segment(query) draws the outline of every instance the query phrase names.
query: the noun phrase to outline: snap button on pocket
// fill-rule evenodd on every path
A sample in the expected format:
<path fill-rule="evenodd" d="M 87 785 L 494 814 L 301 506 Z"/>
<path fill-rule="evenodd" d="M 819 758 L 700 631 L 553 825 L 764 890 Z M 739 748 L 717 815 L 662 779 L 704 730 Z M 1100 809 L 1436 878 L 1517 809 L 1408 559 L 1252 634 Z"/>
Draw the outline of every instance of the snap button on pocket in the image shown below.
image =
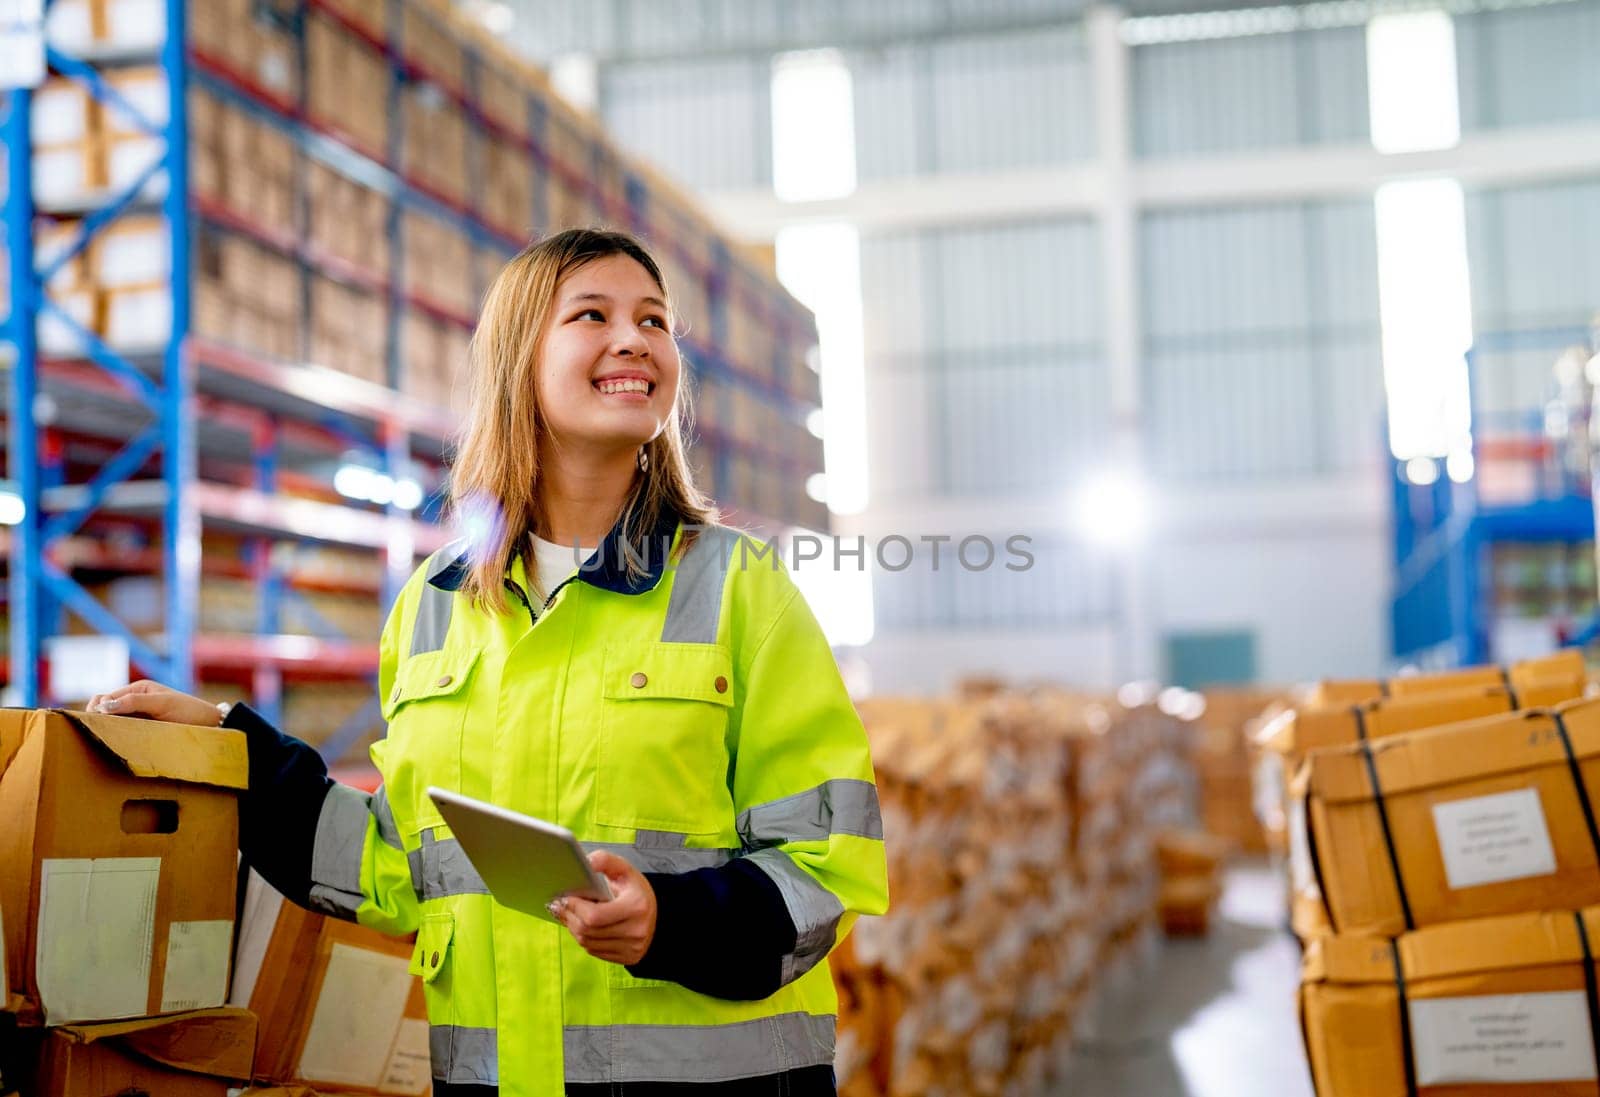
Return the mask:
<path fill-rule="evenodd" d="M 717 676 L 714 681 L 714 688 L 716 692 L 720 694 L 726 692 L 728 688 L 728 683 L 726 677 L 722 676 Z"/>
<path fill-rule="evenodd" d="M 635 688 L 642 688 L 647 684 L 648 680 L 647 675 L 642 672 L 635 672 L 630 679 L 630 684 Z"/>
<path fill-rule="evenodd" d="M 452 675 L 447 674 L 438 679 L 435 687 L 442 689 L 448 687 L 454 680 Z"/>
<path fill-rule="evenodd" d="M 430 959 L 430 966 L 436 968 L 439 966 L 441 958 L 439 951 L 436 950 L 432 952 Z"/>

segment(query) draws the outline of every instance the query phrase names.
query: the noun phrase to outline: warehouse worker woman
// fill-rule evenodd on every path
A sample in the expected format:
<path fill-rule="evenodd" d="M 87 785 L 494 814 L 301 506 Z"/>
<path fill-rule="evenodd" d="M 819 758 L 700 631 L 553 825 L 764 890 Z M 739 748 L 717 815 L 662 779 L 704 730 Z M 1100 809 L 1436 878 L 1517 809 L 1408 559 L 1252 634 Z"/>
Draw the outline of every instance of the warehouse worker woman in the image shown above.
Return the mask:
<path fill-rule="evenodd" d="M 467 537 L 427 559 L 402 590 L 381 638 L 380 689 L 389 735 L 371 749 L 384 783 L 372 797 L 331 781 L 316 752 L 235 705 L 224 722 L 248 733 L 251 779 L 241 810 L 241 846 L 247 860 L 294 901 L 392 934 L 418 934 L 412 968 L 425 982 L 438 1097 L 667 1094 L 831 1094 L 836 999 L 825 957 L 860 915 L 887 908 L 885 859 L 869 748 L 824 636 L 787 574 L 739 533 L 717 525 L 687 471 L 681 420 L 681 368 L 664 278 L 642 245 L 626 235 L 579 229 L 548 238 L 513 258 L 488 292 L 471 353 L 470 410 L 451 475 L 452 508 Z M 424 792 L 434 784 L 570 827 L 614 892 L 609 902 L 566 899 L 556 907 L 564 928 L 495 904 Z M 147 682 L 94 699 L 101 710 L 214 725 L 219 709 Z"/>

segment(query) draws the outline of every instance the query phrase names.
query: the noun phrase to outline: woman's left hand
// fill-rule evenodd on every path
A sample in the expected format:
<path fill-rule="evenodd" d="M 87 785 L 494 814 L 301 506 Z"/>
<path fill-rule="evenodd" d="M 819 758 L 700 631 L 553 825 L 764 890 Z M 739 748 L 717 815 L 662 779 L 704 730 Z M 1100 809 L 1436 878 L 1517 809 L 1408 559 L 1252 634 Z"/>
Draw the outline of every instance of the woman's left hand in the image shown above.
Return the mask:
<path fill-rule="evenodd" d="M 625 859 L 600 849 L 589 854 L 590 864 L 608 880 L 613 897 L 610 901 L 598 902 L 572 896 L 557 899 L 551 905 L 551 911 L 568 929 L 583 948 L 596 958 L 625 966 L 635 964 L 642 960 L 653 939 L 657 915 L 656 897 L 647 879 Z"/>

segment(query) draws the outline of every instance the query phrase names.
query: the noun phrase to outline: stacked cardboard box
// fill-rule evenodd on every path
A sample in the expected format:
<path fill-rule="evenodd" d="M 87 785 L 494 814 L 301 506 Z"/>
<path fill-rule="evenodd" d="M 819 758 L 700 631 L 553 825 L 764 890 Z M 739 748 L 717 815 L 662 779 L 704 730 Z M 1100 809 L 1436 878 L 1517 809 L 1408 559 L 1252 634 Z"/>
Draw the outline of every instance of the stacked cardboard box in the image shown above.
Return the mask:
<path fill-rule="evenodd" d="M 1395 1097 L 1421 1092 L 1477 1097 L 1578 1095 L 1596 1087 L 1595 1033 L 1600 1017 L 1595 991 L 1594 953 L 1600 936 L 1600 909 L 1578 911 L 1543 911 L 1452 923 L 1417 930 L 1393 940 L 1350 935 L 1313 942 L 1304 957 L 1301 1002 L 1310 1061 L 1319 1094 Z"/>
<path fill-rule="evenodd" d="M 839 1073 L 842 1094 L 1038 1093 L 1070 1049 L 1072 1030 L 1100 971 L 1117 962 L 1154 923 L 1156 904 L 1155 830 L 1184 816 L 1188 723 L 1148 703 L 1131 707 L 1046 689 L 1022 692 L 1001 689 L 984 696 L 944 701 L 875 698 L 860 704 L 877 765 L 894 907 L 888 917 L 863 920 L 834 964 L 841 995 Z"/>
<path fill-rule="evenodd" d="M 1170 936 L 1204 935 L 1208 931 L 1212 910 L 1221 895 L 1221 868 L 1231 846 L 1228 841 L 1206 831 L 1174 828 L 1162 831 L 1156 839 L 1157 860 L 1161 875 L 1160 915 L 1164 931 Z"/>
<path fill-rule="evenodd" d="M 235 927 L 236 795 L 247 784 L 245 738 L 237 732 L 80 713 L 9 710 L 0 713 L 0 1004 L 0 1064 L 5 1083 L 35 1097 L 102 1097 L 107 1093 L 223 1097 L 245 1083 L 313 1085 L 323 1092 L 421 1097 L 430 1090 L 427 1025 L 412 943 L 295 909 L 252 874 Z"/>
<path fill-rule="evenodd" d="M 291 139 L 282 132 L 217 99 L 204 90 L 192 87 L 188 93 L 191 189 L 196 197 L 216 203 L 228 212 L 251 219 L 290 235 L 297 222 L 294 199 L 298 155 Z"/>
<path fill-rule="evenodd" d="M 1204 692 L 1206 710 L 1202 721 L 1203 732 L 1197 739 L 1195 762 L 1199 780 L 1202 821 L 1206 830 L 1229 841 L 1236 850 L 1249 854 L 1263 854 L 1268 851 L 1267 836 L 1255 809 L 1253 778 L 1255 764 L 1252 733 L 1264 713 L 1282 700 L 1283 695 L 1277 691 L 1245 689 L 1211 689 Z"/>
<path fill-rule="evenodd" d="M 1539 1050 L 1568 1020 L 1549 1012 L 1561 932 L 1575 933 L 1570 912 L 1562 932 L 1545 912 L 1600 903 L 1600 840 L 1593 814 L 1595 760 L 1600 758 L 1600 702 L 1579 699 L 1586 686 L 1581 658 L 1569 653 L 1501 671 L 1490 668 L 1385 683 L 1324 683 L 1313 693 L 1318 702 L 1288 713 L 1269 730 L 1268 744 L 1293 758 L 1289 786 L 1296 929 L 1309 941 L 1302 997 L 1313 1070 L 1323 1095 L 1405 1093 L 1408 1071 L 1424 1087 L 1450 1080 L 1452 1093 L 1567 1092 L 1560 1084 L 1595 1078 L 1593 1051 L 1586 1043 L 1582 1071 Z M 1510 1016 L 1501 989 L 1528 995 Z M 1542 960 L 1527 951 L 1534 940 L 1546 942 Z"/>
<path fill-rule="evenodd" d="M 204 232 L 196 238 L 195 280 L 191 305 L 192 324 L 196 334 L 230 344 L 272 358 L 295 360 L 301 357 L 301 271 L 293 260 L 242 236 Z"/>
<path fill-rule="evenodd" d="M 112 717 L 47 711 L 7 710 L 0 713 L 0 934 L 5 946 L 0 1008 L 22 1026 L 16 1039 L 26 1042 L 25 1087 L 45 1097 L 94 1097 L 107 1092 L 142 1090 L 194 1097 L 224 1097 L 230 1080 L 248 1079 L 256 1025 L 248 1012 L 221 1010 L 227 997 L 234 924 L 234 888 L 214 884 L 233 879 L 237 832 L 236 793 L 247 784 L 245 743 L 240 733 Z"/>
<path fill-rule="evenodd" d="M 388 385 L 388 371 L 385 359 L 385 301 L 378 294 L 322 276 L 314 276 L 311 285 L 311 307 L 309 337 L 309 354 L 313 362 L 379 385 Z"/>
<path fill-rule="evenodd" d="M 327 256 L 353 267 L 375 279 L 386 278 L 390 263 L 389 204 L 382 194 L 312 160 L 306 168 L 308 222 L 307 242 L 314 257 Z"/>
<path fill-rule="evenodd" d="M 307 21 L 305 33 L 307 57 L 307 110 L 314 123 L 338 136 L 374 159 L 383 160 L 388 146 L 390 118 L 384 106 L 388 100 L 390 73 L 383 54 L 362 40 L 347 34 L 332 21 L 314 13 Z"/>
<path fill-rule="evenodd" d="M 458 325 L 447 321 L 437 320 L 413 308 L 404 317 L 402 335 L 403 358 L 402 371 L 402 392 L 434 407 L 461 410 L 464 393 L 459 382 L 466 374 L 470 334 Z"/>
<path fill-rule="evenodd" d="M 466 205 L 468 192 L 468 128 L 460 106 L 436 85 L 424 82 L 407 85 L 402 102 L 403 135 L 403 166 L 406 174 L 422 188 L 454 205 Z"/>
<path fill-rule="evenodd" d="M 474 253 L 469 241 L 443 222 L 421 214 L 407 213 L 402 224 L 403 255 L 402 260 L 403 283 L 407 293 L 419 296 L 435 306 L 462 316 L 471 316 L 477 303 L 474 287 Z"/>
<path fill-rule="evenodd" d="M 268 96 L 288 105 L 298 102 L 300 88 L 294 41 L 287 29 L 289 20 L 281 15 L 287 11 L 281 4 L 259 3 L 254 0 L 207 0 L 189 7 L 189 42 L 191 50 L 202 58 L 222 62 Z M 281 12 L 275 20 L 275 9 Z"/>

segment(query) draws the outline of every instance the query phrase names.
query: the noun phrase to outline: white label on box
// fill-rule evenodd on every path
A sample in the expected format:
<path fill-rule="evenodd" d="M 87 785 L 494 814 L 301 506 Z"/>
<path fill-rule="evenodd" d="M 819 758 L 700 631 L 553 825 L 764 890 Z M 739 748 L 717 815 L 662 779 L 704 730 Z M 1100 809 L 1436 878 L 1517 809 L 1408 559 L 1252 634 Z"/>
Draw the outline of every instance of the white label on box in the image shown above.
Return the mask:
<path fill-rule="evenodd" d="M 222 1005 L 226 999 L 233 926 L 230 920 L 203 920 L 170 923 L 162 995 L 161 1012 L 171 1012 L 210 1008 Z"/>
<path fill-rule="evenodd" d="M 335 942 L 332 949 L 298 1067 L 298 1078 L 313 1085 L 322 1081 L 376 1089 L 382 1081 L 404 1016 L 412 980 L 407 959 Z"/>
<path fill-rule="evenodd" d="M 1585 992 L 1571 991 L 1414 1000 L 1409 1003 L 1418 1086 L 1464 1084 L 1580 1081 L 1596 1078 L 1596 1063 Z"/>
<path fill-rule="evenodd" d="M 1551 874 L 1556 871 L 1555 857 L 1537 789 L 1529 788 L 1433 805 L 1432 811 L 1449 887 L 1458 889 L 1496 882 Z"/>
<path fill-rule="evenodd" d="M 153 50 L 161 46 L 165 40 L 167 17 L 165 0 L 111 0 L 106 9 L 107 43 L 119 49 L 134 51 Z"/>
<path fill-rule="evenodd" d="M 402 1023 L 392 1052 L 386 1065 L 380 1090 L 385 1094 L 414 1095 L 421 1094 L 431 1084 L 431 1071 L 428 1021 L 421 1019 L 406 1019 Z"/>
<path fill-rule="evenodd" d="M 143 1016 L 147 1009 L 161 859 L 153 858 L 48 859 L 42 860 L 35 972 L 48 1025 Z"/>
<path fill-rule="evenodd" d="M 165 219 L 139 226 L 138 232 L 130 229 L 105 233 L 97 239 L 94 263 L 95 278 L 101 288 L 112 289 L 144 285 L 166 280 L 171 272 L 170 249 L 171 234 L 167 231 Z"/>
<path fill-rule="evenodd" d="M 1304 798 L 1295 797 L 1288 804 L 1287 819 L 1289 865 L 1292 890 L 1298 893 L 1309 893 L 1315 891 L 1316 881 L 1310 850 L 1309 833 Z"/>

